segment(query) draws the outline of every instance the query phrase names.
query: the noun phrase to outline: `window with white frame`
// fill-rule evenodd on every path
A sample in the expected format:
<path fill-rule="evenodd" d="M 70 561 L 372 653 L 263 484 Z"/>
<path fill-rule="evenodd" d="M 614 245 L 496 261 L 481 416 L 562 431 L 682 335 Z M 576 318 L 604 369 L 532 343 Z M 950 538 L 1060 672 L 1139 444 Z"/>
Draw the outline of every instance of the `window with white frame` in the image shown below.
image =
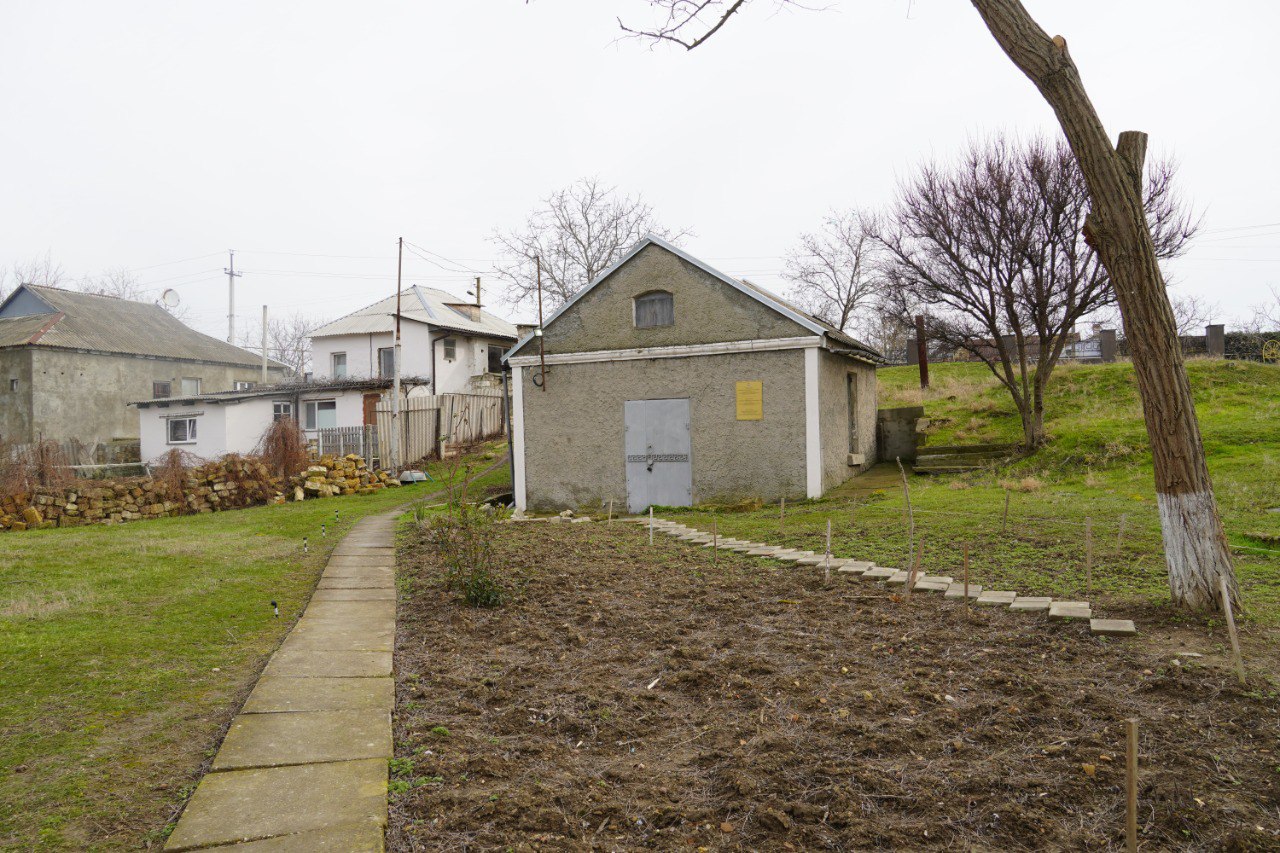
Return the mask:
<path fill-rule="evenodd" d="M 456 359 L 456 340 L 452 338 L 445 338 L 442 342 L 443 357 L 447 361 L 452 361 Z"/>
<path fill-rule="evenodd" d="M 289 401 L 273 401 L 273 421 L 285 420 L 293 418 L 293 404 Z"/>
<path fill-rule="evenodd" d="M 347 368 L 347 354 L 344 352 L 336 352 L 331 354 L 331 375 L 335 378 L 344 378 L 348 375 Z"/>
<path fill-rule="evenodd" d="M 669 292 L 663 291 L 652 291 L 638 296 L 634 298 L 635 324 L 636 328 L 649 328 L 674 325 L 673 295 Z"/>
<path fill-rule="evenodd" d="M 233 390 L 240 391 L 251 390 L 257 384 L 251 381 L 237 380 L 233 384 Z"/>
<path fill-rule="evenodd" d="M 167 422 L 167 444 L 191 444 L 197 441 L 197 418 L 169 418 Z"/>
<path fill-rule="evenodd" d="M 201 393 L 201 378 L 181 378 L 181 390 L 183 396 L 195 396 Z"/>
<path fill-rule="evenodd" d="M 384 348 L 379 348 L 377 353 L 378 357 L 379 372 L 379 376 L 383 378 L 391 378 L 394 374 L 394 347 L 388 347 Z"/>
<path fill-rule="evenodd" d="M 337 427 L 336 411 L 336 400 L 314 400 L 304 402 L 304 428 L 310 430 Z"/>

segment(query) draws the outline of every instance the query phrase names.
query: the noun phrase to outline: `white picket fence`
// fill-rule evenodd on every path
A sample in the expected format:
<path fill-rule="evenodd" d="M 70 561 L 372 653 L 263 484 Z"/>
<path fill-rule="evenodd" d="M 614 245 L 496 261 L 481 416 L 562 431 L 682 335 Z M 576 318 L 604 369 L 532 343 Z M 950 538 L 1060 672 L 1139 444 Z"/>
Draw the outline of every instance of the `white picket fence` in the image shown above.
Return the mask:
<path fill-rule="evenodd" d="M 381 459 L 378 428 L 370 425 L 366 426 L 323 428 L 316 430 L 316 448 L 319 455 L 343 456 L 353 453 L 359 455 L 375 468 L 380 466 Z"/>

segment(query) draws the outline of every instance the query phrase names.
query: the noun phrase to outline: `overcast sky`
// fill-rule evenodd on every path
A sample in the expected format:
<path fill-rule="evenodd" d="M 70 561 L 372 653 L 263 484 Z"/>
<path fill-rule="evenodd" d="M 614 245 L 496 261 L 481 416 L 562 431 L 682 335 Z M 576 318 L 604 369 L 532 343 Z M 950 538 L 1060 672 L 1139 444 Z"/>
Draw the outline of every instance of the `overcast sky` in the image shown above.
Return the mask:
<path fill-rule="evenodd" d="M 540 198 L 586 174 L 645 197 L 664 223 L 693 228 L 686 249 L 724 270 L 782 290 L 781 256 L 830 209 L 885 204 L 898 180 L 924 159 L 950 157 L 969 139 L 997 131 L 1058 132 L 1046 104 L 997 47 L 969 3 L 958 0 L 833 0 L 829 12 L 776 11 L 770 0 L 758 0 L 705 46 L 691 53 L 618 40 L 616 17 L 642 25 L 651 14 L 644 0 L 471 0 L 467 2 L 77 2 L 0 0 L 0 266 L 48 254 L 74 277 L 116 267 L 132 268 L 155 294 L 176 288 L 194 326 L 217 336 L 226 334 L 226 249 L 236 248 L 238 314 L 249 323 L 269 304 L 274 312 L 334 318 L 394 292 L 397 236 L 483 272 L 496 254 L 487 238 L 496 226 L 517 226 Z M 1190 254 L 1171 269 L 1181 288 L 1221 303 L 1223 319 L 1246 315 L 1280 283 L 1280 170 L 1277 163 L 1280 3 L 1173 0 L 1027 0 L 1045 30 L 1064 34 L 1109 132 L 1138 128 L 1151 134 L 1153 154 L 1177 157 L 1184 191 L 1205 214 L 1204 231 Z M 468 278 L 408 255 L 405 280 L 465 293 Z"/>

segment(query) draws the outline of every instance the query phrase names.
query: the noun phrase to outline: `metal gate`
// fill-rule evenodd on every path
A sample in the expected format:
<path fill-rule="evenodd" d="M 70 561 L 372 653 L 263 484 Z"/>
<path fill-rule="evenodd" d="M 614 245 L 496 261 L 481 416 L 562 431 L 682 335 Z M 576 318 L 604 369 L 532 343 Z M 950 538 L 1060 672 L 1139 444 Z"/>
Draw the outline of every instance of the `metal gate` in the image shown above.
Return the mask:
<path fill-rule="evenodd" d="M 689 399 L 630 400 L 624 403 L 624 437 L 628 507 L 630 512 L 639 512 L 651 505 L 686 506 L 692 504 L 690 418 Z"/>

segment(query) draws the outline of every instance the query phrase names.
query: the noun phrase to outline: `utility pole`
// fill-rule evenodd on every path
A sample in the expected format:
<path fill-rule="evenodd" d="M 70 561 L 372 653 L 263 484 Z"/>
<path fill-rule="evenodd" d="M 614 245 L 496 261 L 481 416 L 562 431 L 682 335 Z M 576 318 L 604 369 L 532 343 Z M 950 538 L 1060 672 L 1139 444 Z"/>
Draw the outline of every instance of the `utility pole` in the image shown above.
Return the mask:
<path fill-rule="evenodd" d="M 394 332 L 392 417 L 391 441 L 392 447 L 389 456 L 390 468 L 393 474 L 397 474 L 400 466 L 401 437 L 400 408 L 401 378 L 401 288 L 403 245 L 403 237 L 398 239 L 397 287 Z"/>
<path fill-rule="evenodd" d="M 915 315 L 916 341 L 918 356 L 921 389 L 927 389 L 929 385 L 928 352 L 927 343 L 925 336 L 925 319 L 923 315 Z"/>
<path fill-rule="evenodd" d="M 476 275 L 475 282 L 475 288 L 476 306 L 478 309 L 482 307 L 481 296 L 481 277 Z"/>
<path fill-rule="evenodd" d="M 539 342 L 539 350 L 541 366 L 540 372 L 541 390 L 545 392 L 546 388 L 546 372 L 545 351 L 543 333 L 543 313 L 540 256 L 536 256 L 536 270 L 538 309 L 538 326 L 536 332 Z"/>
<path fill-rule="evenodd" d="M 262 373 L 261 378 L 263 385 L 268 384 L 268 306 L 263 304 L 262 313 L 262 334 L 261 338 L 262 354 Z"/>
<path fill-rule="evenodd" d="M 224 268 L 224 272 L 227 274 L 229 283 L 228 343 L 235 344 L 235 278 L 243 274 L 234 270 L 234 250 L 229 250 L 230 264 L 228 268 Z"/>

